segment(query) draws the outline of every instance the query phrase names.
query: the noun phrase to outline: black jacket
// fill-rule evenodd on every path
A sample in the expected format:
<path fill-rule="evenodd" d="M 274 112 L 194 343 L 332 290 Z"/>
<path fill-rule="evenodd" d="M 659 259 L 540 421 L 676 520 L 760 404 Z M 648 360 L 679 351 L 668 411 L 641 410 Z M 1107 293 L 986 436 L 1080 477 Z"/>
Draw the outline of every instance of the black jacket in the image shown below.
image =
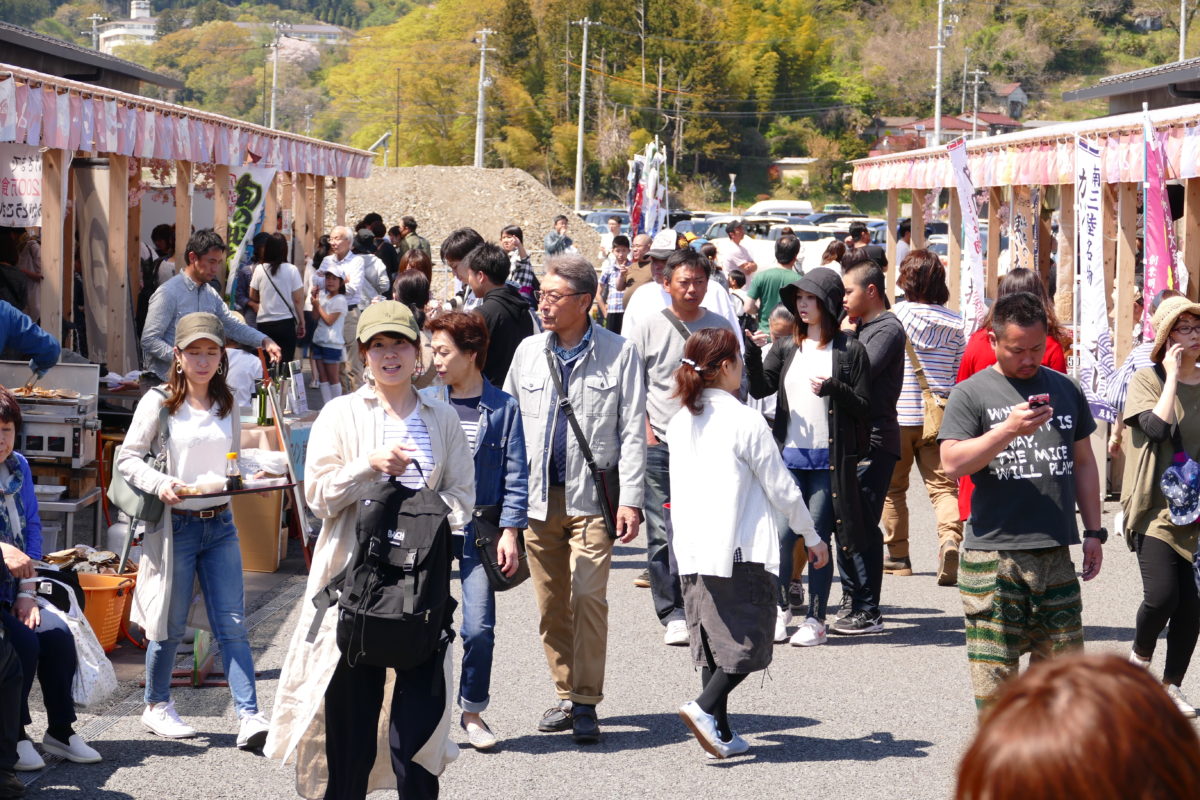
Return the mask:
<path fill-rule="evenodd" d="M 483 373 L 494 386 L 503 386 L 515 352 L 521 341 L 535 332 L 528 302 L 515 288 L 507 283 L 488 292 L 477 309 L 484 319 L 489 333 L 488 351 Z"/>
<path fill-rule="evenodd" d="M 859 552 L 868 545 L 863 517 L 857 471 L 858 460 L 868 454 L 870 409 L 869 384 L 869 360 L 865 349 L 861 343 L 839 330 L 832 342 L 832 376 L 823 383 L 820 395 L 830 397 L 831 432 L 830 453 L 832 475 L 831 487 L 838 546 L 849 552 Z M 777 393 L 777 407 L 773 429 L 774 436 L 781 447 L 786 437 L 789 418 L 789 403 L 784 387 L 785 377 L 797 350 L 794 339 L 783 339 L 771 348 L 760 374 L 754 374 L 753 359 L 748 360 L 751 394 L 757 398 Z"/>

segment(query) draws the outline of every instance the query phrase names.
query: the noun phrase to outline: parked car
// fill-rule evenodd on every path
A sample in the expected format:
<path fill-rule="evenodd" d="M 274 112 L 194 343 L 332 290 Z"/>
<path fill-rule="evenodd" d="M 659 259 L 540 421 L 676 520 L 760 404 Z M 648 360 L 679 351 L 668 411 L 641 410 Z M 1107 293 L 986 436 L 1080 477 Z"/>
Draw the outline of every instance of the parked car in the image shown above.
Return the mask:
<path fill-rule="evenodd" d="M 621 233 L 627 233 L 629 229 L 629 213 L 623 209 L 611 209 L 603 209 L 593 210 L 584 217 L 584 221 L 598 232 L 603 233 L 607 232 L 607 221 L 612 217 L 618 217 L 621 221 Z"/>
<path fill-rule="evenodd" d="M 693 218 L 676 222 L 672 227 L 679 233 L 691 233 L 701 238 L 705 238 L 705 234 L 710 226 L 710 222 L 705 218 Z"/>
<path fill-rule="evenodd" d="M 815 225 L 834 223 L 844 220 L 861 219 L 866 221 L 867 215 L 854 212 L 842 212 L 820 212 L 808 215 L 804 220 L 805 223 Z"/>
<path fill-rule="evenodd" d="M 811 201 L 801 200 L 767 200 L 757 202 L 749 207 L 745 213 L 749 215 L 758 215 L 765 214 L 791 216 L 805 216 L 813 213 L 814 209 Z"/>
<path fill-rule="evenodd" d="M 855 213 L 853 208 L 850 204 L 832 203 L 828 203 L 823 206 L 822 211 L 824 213 L 842 212 Z"/>

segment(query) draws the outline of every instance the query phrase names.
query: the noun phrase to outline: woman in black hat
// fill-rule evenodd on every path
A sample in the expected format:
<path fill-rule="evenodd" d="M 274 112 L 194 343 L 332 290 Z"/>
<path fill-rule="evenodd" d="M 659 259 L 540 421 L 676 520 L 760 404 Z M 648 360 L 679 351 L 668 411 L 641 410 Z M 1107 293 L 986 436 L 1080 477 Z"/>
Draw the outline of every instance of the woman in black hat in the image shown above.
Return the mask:
<path fill-rule="evenodd" d="M 840 545 L 854 551 L 865 544 L 856 470 L 858 458 L 867 452 L 869 427 L 868 358 L 861 343 L 839 330 L 838 321 L 843 309 L 844 289 L 841 276 L 830 268 L 818 268 L 780 290 L 782 303 L 796 316 L 795 336 L 779 341 L 766 358 L 761 381 L 754 379 L 751 389 L 756 398 L 777 393 L 777 410 L 772 432 L 811 512 L 818 533 L 827 544 L 836 530 Z M 810 571 L 810 601 L 807 617 L 790 640 L 794 646 L 815 646 L 826 642 L 825 615 L 834 570 L 831 563 Z M 787 593 L 796 534 L 788 530 L 780 543 L 780 607 L 775 640 L 783 641 L 790 616 Z"/>

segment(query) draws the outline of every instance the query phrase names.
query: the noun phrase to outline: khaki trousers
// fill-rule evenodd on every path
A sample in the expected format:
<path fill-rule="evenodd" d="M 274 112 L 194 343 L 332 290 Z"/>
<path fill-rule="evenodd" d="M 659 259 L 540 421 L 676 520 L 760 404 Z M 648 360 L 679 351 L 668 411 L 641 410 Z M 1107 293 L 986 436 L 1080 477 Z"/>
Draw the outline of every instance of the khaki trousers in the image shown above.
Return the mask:
<path fill-rule="evenodd" d="M 349 394 L 361 386 L 363 382 L 363 362 L 360 355 L 356 336 L 361 307 L 346 311 L 343 327 L 346 357 L 340 365 L 340 378 L 344 394 Z"/>
<path fill-rule="evenodd" d="M 539 628 L 548 664 L 559 697 L 579 704 L 594 705 L 602 701 L 608 627 L 608 606 L 606 596 L 613 542 L 609 539 L 601 516 L 565 516 L 564 487 L 551 485 L 548 490 L 547 520 L 531 520 L 525 544 L 540 618 Z"/>
<path fill-rule="evenodd" d="M 922 426 L 900 426 L 901 439 L 900 458 L 896 465 L 884 504 L 881 522 L 884 532 L 884 540 L 891 558 L 897 559 L 909 556 L 909 516 L 906 497 L 913 463 L 917 464 L 935 512 L 939 545 L 949 540 L 959 545 L 963 537 L 963 526 L 959 516 L 956 482 L 947 477 L 942 469 L 938 443 L 921 446 Z"/>

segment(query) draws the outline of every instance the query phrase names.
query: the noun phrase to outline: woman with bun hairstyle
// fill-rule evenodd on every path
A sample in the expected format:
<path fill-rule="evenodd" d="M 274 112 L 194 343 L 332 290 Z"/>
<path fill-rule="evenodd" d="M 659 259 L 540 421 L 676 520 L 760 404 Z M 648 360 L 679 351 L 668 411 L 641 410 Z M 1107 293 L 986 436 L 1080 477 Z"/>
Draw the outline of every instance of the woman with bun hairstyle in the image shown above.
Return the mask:
<path fill-rule="evenodd" d="M 224 476 L 228 453 L 237 452 L 240 439 L 240 416 L 226 381 L 228 362 L 222 321 L 212 313 L 196 312 L 182 316 L 175 330 L 174 357 L 167 386 L 147 392 L 140 400 L 115 465 L 129 485 L 158 496 L 166 506 L 158 526 L 145 532 L 131 618 L 143 627 L 147 638 L 145 708 L 140 721 L 153 733 L 166 738 L 193 738 L 197 731 L 180 719 L 170 695 L 172 671 L 178 646 L 186 633 L 195 583 L 198 578 L 209 623 L 220 648 L 224 669 L 241 723 L 236 745 L 243 749 L 261 749 L 267 735 L 267 721 L 258 710 L 253 663 L 245 626 L 241 552 L 228 498 L 187 498 L 184 493 L 206 475 Z M 148 453 L 159 451 L 166 433 L 166 467 L 162 473 L 144 460 Z M 161 430 L 162 411 L 166 411 L 167 431 Z"/>
<path fill-rule="evenodd" d="M 704 328 L 690 335 L 675 377 L 676 393 L 683 407 L 670 421 L 665 435 L 673 450 L 670 469 L 672 550 L 678 565 L 693 661 L 702 668 L 703 691 L 679 709 L 680 716 L 709 755 L 718 759 L 746 752 L 750 745 L 731 730 L 726 710 L 727 696 L 749 673 L 765 669 L 771 663 L 780 570 L 780 528 L 776 518 L 783 517 L 797 535 L 804 537 L 813 569 L 823 568 L 829 561 L 828 545 L 819 537 L 800 490 L 789 474 L 772 435 L 761 414 L 738 401 L 743 369 L 739 341 L 728 328 Z"/>

